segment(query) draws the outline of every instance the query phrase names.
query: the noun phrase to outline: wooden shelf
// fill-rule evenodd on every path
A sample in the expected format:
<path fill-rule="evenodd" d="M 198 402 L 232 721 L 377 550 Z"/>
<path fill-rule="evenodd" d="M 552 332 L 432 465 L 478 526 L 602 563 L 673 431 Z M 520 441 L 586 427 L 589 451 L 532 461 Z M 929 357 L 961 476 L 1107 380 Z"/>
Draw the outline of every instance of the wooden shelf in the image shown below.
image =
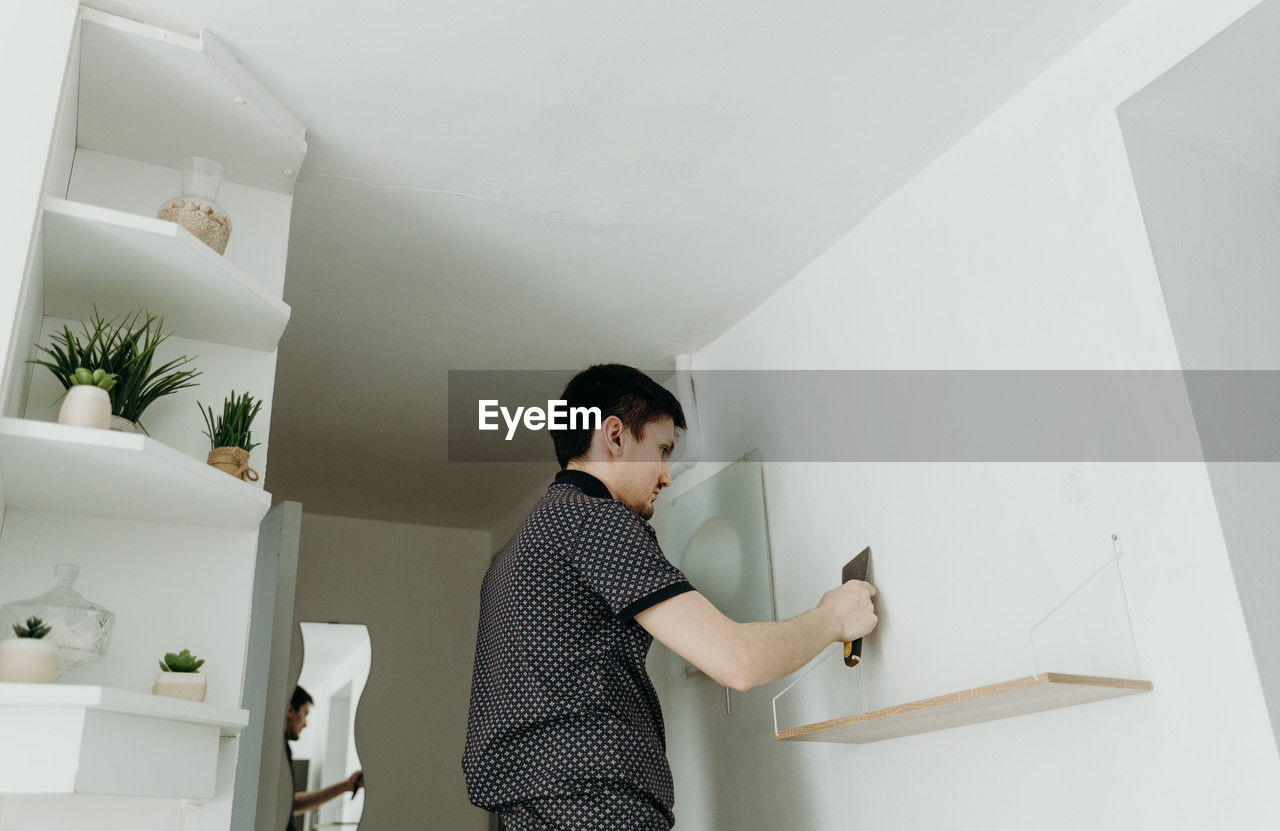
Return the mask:
<path fill-rule="evenodd" d="M 51 197 L 44 204 L 44 315 L 86 320 L 94 307 L 108 318 L 142 307 L 165 318 L 166 328 L 183 337 L 263 351 L 274 351 L 290 317 L 290 306 L 267 295 L 249 276 L 175 223 Z"/>
<path fill-rule="evenodd" d="M 0 755 L 0 794 L 66 794 L 73 793 L 176 797 L 206 799 L 214 795 L 220 736 L 236 736 L 248 723 L 249 711 L 96 686 L 0 683 L 0 735 L 5 736 L 5 752 Z"/>
<path fill-rule="evenodd" d="M 1053 673 L 1045 673 L 837 719 L 783 730 L 775 736 L 775 740 L 866 743 L 1036 712 L 1153 690 L 1153 684 L 1148 681 Z"/>
<path fill-rule="evenodd" d="M 256 529 L 271 504 L 270 494 L 146 436 L 5 417 L 0 420 L 0 467 L 6 504 L 10 508 L 247 530 Z"/>
<path fill-rule="evenodd" d="M 77 146 L 174 169 L 187 156 L 205 156 L 220 162 L 227 170 L 226 180 L 281 193 L 291 193 L 307 147 L 303 125 L 242 66 L 214 34 L 205 29 L 199 38 L 187 37 L 86 7 L 82 12 Z"/>

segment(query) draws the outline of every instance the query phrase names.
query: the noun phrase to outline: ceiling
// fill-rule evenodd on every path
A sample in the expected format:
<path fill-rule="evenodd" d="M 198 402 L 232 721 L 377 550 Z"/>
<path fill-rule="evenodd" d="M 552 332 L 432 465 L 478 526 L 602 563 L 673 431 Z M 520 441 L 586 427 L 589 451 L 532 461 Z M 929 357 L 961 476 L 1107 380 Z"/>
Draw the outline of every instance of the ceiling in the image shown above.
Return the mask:
<path fill-rule="evenodd" d="M 556 465 L 447 462 L 446 384 L 448 369 L 575 369 L 611 359 L 658 371 L 712 339 L 761 303 L 921 169 L 1128 0 L 1028 3 L 1023 0 L 750 3 L 518 2 L 393 2 L 357 4 L 327 0 L 90 0 L 97 7 L 190 34 L 209 26 L 308 128 L 309 153 L 296 189 L 285 297 L 295 312 L 280 347 L 268 488 L 318 513 L 487 529 L 554 469 Z"/>

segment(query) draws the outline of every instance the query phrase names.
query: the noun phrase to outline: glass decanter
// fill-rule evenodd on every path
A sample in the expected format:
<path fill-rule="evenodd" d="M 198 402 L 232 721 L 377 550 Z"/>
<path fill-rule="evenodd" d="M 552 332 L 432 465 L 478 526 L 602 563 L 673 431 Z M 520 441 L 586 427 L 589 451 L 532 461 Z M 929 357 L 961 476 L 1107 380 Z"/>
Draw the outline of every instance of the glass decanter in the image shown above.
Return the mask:
<path fill-rule="evenodd" d="M 220 255 L 224 253 L 232 228 L 230 217 L 215 199 L 225 173 L 223 166 L 214 160 L 201 157 L 190 157 L 183 160 L 180 167 L 182 183 L 182 194 L 165 202 L 156 214 L 159 219 L 171 221 L 186 229 Z"/>
<path fill-rule="evenodd" d="M 63 564 L 55 567 L 56 587 L 36 597 L 12 602 L 0 607 L 0 624 L 5 632 L 9 631 L 12 624 L 21 622 L 32 616 L 40 617 L 52 629 L 46 638 L 57 646 L 59 655 L 59 679 L 78 667 L 103 658 L 106 654 L 115 619 L 114 613 L 88 600 L 73 588 L 80 571 L 79 565 Z"/>

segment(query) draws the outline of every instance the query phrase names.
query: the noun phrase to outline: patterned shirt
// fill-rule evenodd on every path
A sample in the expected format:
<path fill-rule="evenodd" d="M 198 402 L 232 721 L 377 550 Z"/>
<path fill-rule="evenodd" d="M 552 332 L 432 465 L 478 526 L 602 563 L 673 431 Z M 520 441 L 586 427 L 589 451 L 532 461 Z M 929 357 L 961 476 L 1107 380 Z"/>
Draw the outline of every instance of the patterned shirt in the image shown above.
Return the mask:
<path fill-rule="evenodd" d="M 562 470 L 521 526 L 495 558 L 484 578 L 463 767 L 471 803 L 489 810 L 508 811 L 524 803 L 570 796 L 598 787 L 617 787 L 648 801 L 673 825 L 674 796 L 659 700 L 644 665 L 653 637 L 632 619 L 637 613 L 692 588 L 684 574 L 665 558 L 650 525 L 615 498 L 600 480 L 582 471 Z"/>

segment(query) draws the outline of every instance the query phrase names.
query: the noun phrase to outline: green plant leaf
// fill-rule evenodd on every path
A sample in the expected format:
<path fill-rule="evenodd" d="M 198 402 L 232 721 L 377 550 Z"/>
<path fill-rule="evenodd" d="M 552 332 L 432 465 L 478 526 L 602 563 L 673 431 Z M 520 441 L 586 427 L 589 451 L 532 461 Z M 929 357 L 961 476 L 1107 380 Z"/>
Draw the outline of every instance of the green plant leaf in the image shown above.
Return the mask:
<path fill-rule="evenodd" d="M 254 419 L 261 411 L 263 401 L 255 399 L 247 392 L 238 396 L 233 390 L 229 397 L 225 399 L 221 416 L 216 416 L 212 407 L 197 403 L 206 426 L 204 433 L 210 440 L 210 448 L 225 447 L 239 447 L 250 452 L 259 444 L 252 441 L 250 428 Z"/>
<path fill-rule="evenodd" d="M 42 618 L 35 616 L 31 616 L 26 620 L 25 625 L 21 624 L 13 624 L 12 628 L 18 638 L 31 639 L 40 639 L 46 636 L 51 630 L 51 626 L 44 624 Z"/>

